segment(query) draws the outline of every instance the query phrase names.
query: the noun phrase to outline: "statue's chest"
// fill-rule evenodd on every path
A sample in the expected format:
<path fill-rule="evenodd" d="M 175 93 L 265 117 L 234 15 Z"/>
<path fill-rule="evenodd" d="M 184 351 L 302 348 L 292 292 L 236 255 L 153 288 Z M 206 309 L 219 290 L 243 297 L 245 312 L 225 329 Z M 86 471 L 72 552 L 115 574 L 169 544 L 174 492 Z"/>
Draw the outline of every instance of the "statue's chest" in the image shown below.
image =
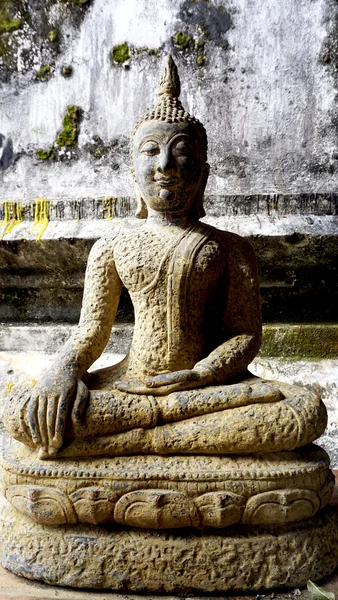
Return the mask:
<path fill-rule="evenodd" d="M 197 247 L 195 252 L 185 252 L 184 244 L 180 240 L 150 235 L 145 234 L 141 235 L 135 235 L 119 240 L 114 251 L 115 264 L 123 284 L 131 292 L 138 292 L 142 290 L 153 289 L 152 293 L 166 285 L 169 277 L 180 285 L 180 280 L 184 280 L 187 292 L 198 289 L 200 293 L 207 290 L 217 280 L 224 268 L 224 257 L 217 242 L 210 240 Z"/>
<path fill-rule="evenodd" d="M 114 251 L 114 257 L 117 270 L 122 282 L 126 288 L 132 292 L 141 290 L 149 285 L 156 277 L 161 269 L 163 258 L 170 253 L 170 245 L 167 239 L 161 240 L 157 237 L 145 234 L 139 235 L 127 236 L 117 242 Z"/>

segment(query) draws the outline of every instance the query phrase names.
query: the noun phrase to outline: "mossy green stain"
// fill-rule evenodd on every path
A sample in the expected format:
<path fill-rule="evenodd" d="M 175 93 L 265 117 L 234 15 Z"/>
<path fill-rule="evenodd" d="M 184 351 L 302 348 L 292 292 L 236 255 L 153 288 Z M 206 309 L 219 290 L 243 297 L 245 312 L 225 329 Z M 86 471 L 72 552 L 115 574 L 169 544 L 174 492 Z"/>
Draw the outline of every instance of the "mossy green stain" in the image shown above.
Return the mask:
<path fill-rule="evenodd" d="M 53 29 L 48 32 L 47 39 L 50 41 L 48 42 L 54 43 L 58 41 L 58 34 L 57 30 Z"/>
<path fill-rule="evenodd" d="M 182 32 L 177 32 L 174 36 L 174 41 L 175 45 L 179 48 L 180 52 L 190 47 L 192 43 L 192 37 Z"/>
<path fill-rule="evenodd" d="M 51 73 L 51 69 L 50 65 L 42 65 L 39 70 L 36 74 L 36 78 L 40 80 L 46 80 L 49 76 Z"/>
<path fill-rule="evenodd" d="M 22 20 L 18 18 L 10 20 L 5 18 L 0 20 L 0 35 L 4 33 L 11 33 L 21 28 L 23 23 L 22 24 Z"/>
<path fill-rule="evenodd" d="M 53 151 L 53 147 L 50 148 L 45 150 L 43 149 L 38 149 L 36 152 L 36 157 L 40 160 L 42 160 L 55 159 L 55 155 Z"/>
<path fill-rule="evenodd" d="M 273 357 L 286 358 L 294 360 L 307 360 L 330 359 L 337 357 L 338 333 L 338 324 L 305 324 L 297 325 L 293 324 L 281 326 L 265 325 L 263 329 L 263 340 L 260 352 L 260 356 L 265 357 Z"/>
<path fill-rule="evenodd" d="M 121 64 L 128 60 L 130 57 L 129 47 L 127 43 L 122 43 L 124 44 L 117 45 L 113 47 L 112 51 L 111 51 L 114 62 Z"/>
<path fill-rule="evenodd" d="M 67 107 L 67 111 L 64 117 L 63 122 L 63 130 L 57 135 L 56 144 L 61 147 L 65 146 L 68 147 L 73 147 L 77 144 L 79 124 L 81 113 L 80 108 L 77 106 L 71 105 Z"/>

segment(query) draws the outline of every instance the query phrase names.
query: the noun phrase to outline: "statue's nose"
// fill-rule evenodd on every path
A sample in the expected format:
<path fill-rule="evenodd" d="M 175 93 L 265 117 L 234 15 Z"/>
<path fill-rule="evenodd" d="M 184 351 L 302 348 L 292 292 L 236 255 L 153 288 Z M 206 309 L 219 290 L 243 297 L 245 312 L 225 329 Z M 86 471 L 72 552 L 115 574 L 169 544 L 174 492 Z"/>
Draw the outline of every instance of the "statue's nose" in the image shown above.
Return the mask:
<path fill-rule="evenodd" d="M 174 168 L 174 163 L 172 154 L 169 149 L 162 149 L 159 155 L 158 166 L 157 168 L 159 172 L 164 173 L 166 173 L 173 170 Z"/>

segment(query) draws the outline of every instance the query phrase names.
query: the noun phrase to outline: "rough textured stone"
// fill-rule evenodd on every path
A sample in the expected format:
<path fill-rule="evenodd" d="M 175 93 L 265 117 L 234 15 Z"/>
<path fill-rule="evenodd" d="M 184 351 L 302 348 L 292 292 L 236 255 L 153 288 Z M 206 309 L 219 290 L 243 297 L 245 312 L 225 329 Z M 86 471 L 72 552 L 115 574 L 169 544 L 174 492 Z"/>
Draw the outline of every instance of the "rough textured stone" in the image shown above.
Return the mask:
<path fill-rule="evenodd" d="M 133 174 L 137 196 L 136 216 L 147 222 L 139 228 L 122 229 L 94 244 L 88 261 L 80 323 L 50 368 L 37 382 L 8 383 L 4 421 L 9 434 L 32 450 L 12 447 L 4 462 L 4 492 L 12 507 L 4 509 L 0 534 L 3 544 L 2 562 L 13 571 L 60 584 L 164 591 L 254 589 L 302 581 L 329 573 L 337 566 L 337 518 L 325 510 L 334 482 L 324 451 L 308 448 L 296 455 L 287 451 L 306 446 L 324 432 L 327 418 L 325 406 L 317 395 L 309 390 L 250 377 L 246 369 L 259 350 L 262 329 L 257 268 L 252 248 L 245 239 L 198 221 L 204 215 L 203 194 L 210 170 L 206 161 L 207 139 L 204 126 L 184 109 L 179 99 L 180 83 L 176 66 L 170 55 L 161 74 L 158 103 L 135 127 L 132 138 Z M 122 287 L 127 287 L 136 313 L 132 344 L 126 357 L 114 366 L 87 372 L 107 345 L 116 314 Z M 169 566 L 158 578 L 149 567 L 149 549 Z M 179 537 L 162 534 L 156 544 L 148 529 L 181 529 Z M 136 487 L 130 486 L 129 459 L 137 469 Z M 199 537 L 182 533 L 187 527 L 202 528 Z M 107 526 L 91 530 L 83 528 L 78 522 Z M 314 559 L 305 548 L 320 543 Z M 221 535 L 207 532 L 207 528 L 224 530 Z M 233 488 L 233 480 L 240 480 L 241 489 Z M 133 555 L 126 541 L 133 537 Z M 56 485 L 43 485 L 52 478 Z M 98 456 L 115 458 L 96 461 Z M 123 576 L 118 572 L 123 559 Z M 113 529 L 116 522 L 125 529 Z M 232 560 L 235 572 L 228 571 Z"/>
<path fill-rule="evenodd" d="M 1 143 L 1 199 L 33 200 L 39 195 L 55 199 L 130 195 L 127 165 L 124 160 L 128 138 L 136 115 L 142 114 L 147 107 L 161 57 L 168 51 L 173 52 L 186 82 L 193 82 L 194 96 L 186 84 L 182 91 L 184 103 L 206 123 L 210 141 L 210 155 L 213 171 L 209 184 L 209 194 L 238 194 L 336 192 L 337 188 L 337 133 L 335 117 L 335 100 L 337 81 L 335 70 L 337 30 L 337 5 L 331 0 L 299 1 L 295 12 L 293 0 L 273 0 L 269 6 L 238 0 L 235 5 L 227 0 L 211 3 L 201 0 L 191 3 L 186 0 L 162 0 L 161 6 L 138 0 L 129 0 L 127 14 L 124 0 L 95 0 L 79 7 L 77 2 L 52 2 L 47 0 L 38 12 L 32 5 L 30 18 L 24 20 L 22 28 L 5 35 L 9 52 L 2 61 L 10 60 L 18 72 L 11 81 L 2 84 Z M 76 155 L 67 148 L 61 160 L 39 160 L 34 153 L 39 149 L 48 150 L 57 138 L 67 106 L 74 104 L 84 109 Z M 111 58 L 112 48 L 127 43 L 131 59 L 117 65 Z M 50 75 L 43 81 L 34 79 L 40 67 L 51 66 Z M 191 39 L 185 48 L 175 42 L 178 32 Z M 55 44 L 48 40 L 49 30 L 59 29 L 59 41 Z M 66 64 L 74 67 L 71 76 L 65 79 L 61 70 Z M 20 8 L 25 3 L 13 0 L 12 4 Z M 14 11 L 10 18 L 22 17 Z"/>
<path fill-rule="evenodd" d="M 8 505 L 3 514 L 6 520 L 0 523 L 1 553 L 1 563 L 18 575 L 30 576 L 52 584 L 121 590 L 179 593 L 197 591 L 203 592 L 257 590 L 284 586 L 293 587 L 306 584 L 308 579 L 318 580 L 332 572 L 336 565 L 336 557 L 332 551 L 338 544 L 337 517 L 335 513 L 322 511 L 318 516 L 300 523 L 277 528 L 241 527 L 224 534 L 206 532 L 202 535 L 180 532 L 176 534 L 118 527 L 109 528 L 60 526 L 56 528 L 38 525 L 21 515 Z"/>
<path fill-rule="evenodd" d="M 328 457 L 324 451 L 313 445 L 297 451 L 244 456 L 182 456 L 164 457 L 160 456 L 105 458 L 90 461 L 58 460 L 47 463 L 38 459 L 35 452 L 16 444 L 5 449 L 3 461 L 3 493 L 15 508 L 35 521 L 44 524 L 59 524 L 81 522 L 96 524 L 116 522 L 125 525 L 156 529 L 185 527 L 189 526 L 223 528 L 238 522 L 249 524 L 273 523 L 283 524 L 308 518 L 326 505 L 332 492 L 334 479 L 330 470 Z"/>

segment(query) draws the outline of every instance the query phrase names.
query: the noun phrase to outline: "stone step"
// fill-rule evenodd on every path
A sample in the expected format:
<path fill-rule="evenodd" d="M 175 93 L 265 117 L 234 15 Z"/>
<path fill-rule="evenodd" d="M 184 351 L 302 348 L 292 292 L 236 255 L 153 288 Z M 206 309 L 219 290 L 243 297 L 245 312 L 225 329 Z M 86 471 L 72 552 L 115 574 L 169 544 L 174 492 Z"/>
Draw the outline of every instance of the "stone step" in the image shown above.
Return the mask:
<path fill-rule="evenodd" d="M 234 215 L 206 216 L 205 221 L 216 227 L 245 236 L 254 246 L 257 256 L 261 286 L 263 318 L 265 322 L 338 322 L 338 290 L 337 286 L 338 244 L 338 217 L 333 215 L 271 214 Z M 104 235 L 112 236 L 122 225 L 132 227 L 140 223 L 130 217 L 115 217 L 110 220 L 106 218 L 51 220 L 45 230 L 42 222 L 34 227 L 32 221 L 23 221 L 4 234 L 0 246 L 0 321 L 13 322 L 35 321 L 40 322 L 67 321 L 74 324 L 78 321 L 82 297 L 85 268 L 90 249 L 97 238 Z M 128 294 L 123 292 L 117 320 L 132 320 L 132 309 Z M 40 241 L 36 238 L 42 233 Z"/>
<path fill-rule="evenodd" d="M 273 324 L 263 325 L 263 340 L 260 352 L 260 357 L 276 357 L 280 359 L 338 359 L 338 323 L 302 323 L 298 324 L 290 323 Z M 45 353 L 52 353 L 58 351 L 69 337 L 77 326 L 63 323 L 51 324 L 7 324 L 0 324 L 0 351 L 11 352 L 28 352 L 33 351 Z M 115 324 L 106 351 L 112 353 L 127 353 L 131 341 L 133 329 L 133 324 L 124 322 Z"/>

